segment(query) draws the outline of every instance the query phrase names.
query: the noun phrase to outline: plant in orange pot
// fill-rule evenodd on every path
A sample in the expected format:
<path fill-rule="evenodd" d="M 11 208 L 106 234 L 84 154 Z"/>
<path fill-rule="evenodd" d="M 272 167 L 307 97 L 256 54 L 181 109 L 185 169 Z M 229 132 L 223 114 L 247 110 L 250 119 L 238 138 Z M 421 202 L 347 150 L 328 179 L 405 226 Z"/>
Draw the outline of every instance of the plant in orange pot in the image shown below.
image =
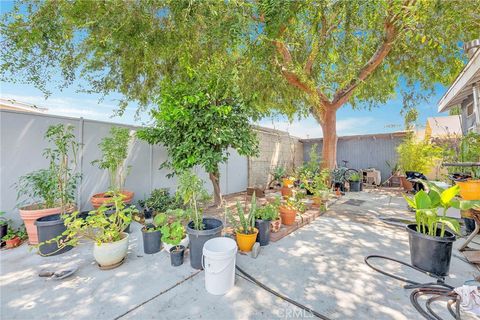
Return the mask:
<path fill-rule="evenodd" d="M 120 194 L 123 198 L 123 202 L 127 204 L 131 203 L 134 193 L 124 189 L 125 181 L 130 169 L 126 164 L 130 148 L 133 144 L 133 136 L 128 128 L 112 127 L 110 130 L 110 135 L 103 138 L 99 145 L 98 145 L 102 152 L 102 158 L 91 162 L 93 165 L 97 165 L 100 169 L 104 169 L 108 171 L 110 182 L 109 190 L 108 191 L 95 194 L 90 199 L 92 206 L 96 209 L 105 204 L 113 203 L 111 193 Z"/>
<path fill-rule="evenodd" d="M 293 197 L 288 198 L 285 203 L 281 204 L 280 209 L 280 213 L 282 224 L 287 225 L 294 225 L 297 214 L 305 212 L 306 208 L 305 204 L 301 201 L 304 197 L 304 193 L 300 192 L 295 192 Z"/>
<path fill-rule="evenodd" d="M 470 178 L 455 182 L 460 186 L 460 196 L 465 200 L 480 200 L 480 166 L 472 166 L 460 167 L 460 170 L 472 177 Z M 472 132 L 469 133 L 463 137 L 460 144 L 459 161 L 463 163 L 471 162 L 473 164 L 480 162 L 480 134 Z"/>
<path fill-rule="evenodd" d="M 32 172 L 20 177 L 16 187 L 18 193 L 17 200 L 20 200 L 19 205 L 19 212 L 21 217 L 24 221 L 30 244 L 36 244 L 39 242 L 38 229 L 36 225 L 38 219 L 48 216 L 72 212 L 74 208 L 75 193 L 77 182 L 81 175 L 75 172 L 76 158 L 78 147 L 75 137 L 73 133 L 74 128 L 70 125 L 59 124 L 50 126 L 45 135 L 45 139 L 54 146 L 45 149 L 43 153 L 49 161 L 49 167 Z M 62 224 L 60 217 L 58 216 L 57 221 Z"/>
<path fill-rule="evenodd" d="M 254 227 L 255 223 L 255 217 L 257 210 L 256 200 L 255 193 L 253 193 L 250 209 L 247 216 L 244 210 L 237 200 L 237 212 L 239 221 L 235 218 L 230 210 L 226 207 L 226 215 L 234 228 L 236 235 L 236 240 L 240 251 L 246 252 L 250 252 L 257 239 L 258 229 Z"/>

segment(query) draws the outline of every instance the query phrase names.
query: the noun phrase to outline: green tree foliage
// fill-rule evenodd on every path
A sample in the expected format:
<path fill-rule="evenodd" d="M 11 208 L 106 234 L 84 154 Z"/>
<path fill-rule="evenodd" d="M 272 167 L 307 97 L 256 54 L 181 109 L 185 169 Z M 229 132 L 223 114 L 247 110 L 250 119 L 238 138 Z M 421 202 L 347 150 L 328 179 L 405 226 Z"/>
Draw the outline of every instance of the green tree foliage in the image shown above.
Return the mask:
<path fill-rule="evenodd" d="M 70 85 L 77 75 L 88 80 L 92 91 L 103 93 L 120 92 L 125 98 L 120 110 L 131 100 L 137 100 L 142 108 L 156 98 L 164 78 L 173 77 L 180 70 L 208 70 L 211 61 L 224 61 L 225 69 L 235 68 L 238 75 L 230 80 L 238 85 L 242 96 L 252 98 L 255 105 L 262 110 L 274 108 L 291 115 L 295 112 L 311 113 L 322 127 L 324 139 L 322 156 L 326 166 L 333 167 L 336 156 L 336 111 L 347 103 L 356 108 L 361 104 L 370 107 L 384 103 L 393 97 L 400 83 L 405 90 L 432 89 L 435 83 L 449 84 L 466 62 L 459 50 L 460 43 L 478 37 L 480 10 L 480 0 L 461 1 L 413 0 L 329 0 L 193 1 L 171 0 L 127 1 L 32 1 L 6 14 L 1 26 L 3 39 L 1 68 L 4 81 L 13 79 L 30 82 L 47 92 L 52 79 L 51 68 L 61 69 L 64 80 L 59 86 Z"/>
<path fill-rule="evenodd" d="M 438 161 L 441 159 L 443 151 L 441 147 L 435 145 L 425 140 L 417 140 L 414 134 L 409 134 L 397 148 L 398 158 L 399 156 L 398 163 L 400 168 L 404 171 L 413 171 L 428 174 Z"/>
<path fill-rule="evenodd" d="M 153 109 L 151 113 L 155 122 L 154 126 L 141 130 L 137 133 L 138 137 L 147 141 L 152 144 L 162 144 L 168 151 L 169 159 L 161 165 L 170 169 L 175 173 L 179 173 L 197 166 L 203 167 L 210 176 L 214 188 L 215 204 L 220 204 L 221 200 L 219 180 L 220 179 L 219 164 L 227 161 L 229 154 L 228 149 L 233 147 L 240 155 L 251 156 L 258 154 L 258 142 L 256 136 L 250 125 L 249 120 L 252 115 L 250 107 L 223 82 L 212 84 L 208 82 L 205 86 L 201 79 L 196 77 L 188 81 L 165 84 L 158 102 L 158 108 Z"/>

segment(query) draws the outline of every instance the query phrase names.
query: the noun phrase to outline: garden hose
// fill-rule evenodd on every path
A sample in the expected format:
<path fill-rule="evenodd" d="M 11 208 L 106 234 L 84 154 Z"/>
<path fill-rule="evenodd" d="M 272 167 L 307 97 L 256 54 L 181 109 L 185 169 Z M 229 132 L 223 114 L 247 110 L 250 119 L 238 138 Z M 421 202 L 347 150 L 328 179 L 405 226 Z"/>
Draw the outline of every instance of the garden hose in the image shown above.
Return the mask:
<path fill-rule="evenodd" d="M 302 304 L 283 295 L 275 291 L 257 280 L 252 276 L 244 271 L 240 267 L 236 266 L 236 268 L 240 274 L 236 274 L 243 278 L 257 285 L 263 289 L 284 300 L 313 315 L 318 318 L 325 320 L 331 320 L 331 319 L 321 314 Z"/>
<path fill-rule="evenodd" d="M 453 291 L 454 287 L 444 283 L 444 278 L 440 276 L 430 273 L 402 261 L 389 257 L 378 255 L 372 255 L 365 257 L 364 261 L 372 269 L 382 274 L 408 284 L 403 287 L 409 289 L 414 289 L 410 296 L 410 301 L 414 308 L 427 320 L 445 320 L 434 312 L 431 306 L 433 302 L 444 300 L 447 301 L 447 308 L 450 314 L 456 319 L 460 319 L 460 303 L 459 301 L 460 297 Z M 369 260 L 374 258 L 392 261 L 420 272 L 436 279 L 436 282 L 428 283 L 421 283 L 389 273 L 373 266 L 369 261 Z M 425 303 L 425 310 L 421 305 L 418 300 L 420 296 L 426 296 L 430 296 Z M 452 305 L 455 304 L 455 311 L 453 310 Z"/>

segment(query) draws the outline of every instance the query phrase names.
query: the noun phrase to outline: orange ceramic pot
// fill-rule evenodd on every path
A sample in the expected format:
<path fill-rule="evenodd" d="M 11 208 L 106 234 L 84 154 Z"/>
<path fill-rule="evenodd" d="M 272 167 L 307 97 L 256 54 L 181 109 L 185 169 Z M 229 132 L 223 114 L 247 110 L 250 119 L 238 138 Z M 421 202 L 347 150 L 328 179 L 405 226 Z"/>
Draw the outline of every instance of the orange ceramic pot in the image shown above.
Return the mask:
<path fill-rule="evenodd" d="M 8 240 L 6 240 L 6 247 L 11 249 L 12 248 L 18 247 L 21 243 L 21 239 L 17 236 L 12 239 Z"/>
<path fill-rule="evenodd" d="M 107 203 L 107 204 L 112 202 L 112 197 L 106 194 L 106 192 L 102 192 L 104 193 L 98 193 L 93 195 L 90 200 L 91 203 L 94 208 L 97 209 L 105 203 Z M 124 197 L 124 201 L 122 201 L 126 204 L 128 204 L 132 202 L 134 196 L 134 192 L 126 191 L 128 190 L 124 190 L 120 192 Z"/>
<path fill-rule="evenodd" d="M 296 213 L 297 213 L 296 210 L 291 209 L 287 207 L 281 206 L 280 207 L 280 212 L 281 220 L 284 225 L 292 225 L 295 223 Z"/>
<path fill-rule="evenodd" d="M 58 214 L 62 212 L 61 207 L 49 208 L 41 209 L 41 207 L 38 203 L 33 205 L 27 206 L 19 209 L 20 216 L 24 222 L 25 226 L 28 236 L 29 240 L 29 244 L 38 244 L 37 226 L 33 223 L 38 219 L 49 215 Z"/>
<path fill-rule="evenodd" d="M 456 182 L 458 186 L 459 184 L 460 190 L 460 195 L 462 199 L 467 200 L 480 200 L 480 180 L 468 180 L 466 181 L 460 181 Z"/>
<path fill-rule="evenodd" d="M 240 251 L 246 252 L 250 252 L 257 239 L 258 229 L 256 228 L 252 228 L 254 229 L 252 234 L 245 234 L 237 232 L 236 233 L 236 240 Z"/>
<path fill-rule="evenodd" d="M 283 187 L 289 187 L 293 186 L 294 182 L 294 179 L 290 178 L 284 178 L 282 179 Z"/>
<path fill-rule="evenodd" d="M 282 187 L 281 189 L 281 193 L 284 198 L 287 198 L 292 196 L 293 194 L 292 189 L 288 187 Z"/>
<path fill-rule="evenodd" d="M 271 232 L 274 233 L 278 232 L 280 230 L 282 222 L 280 215 L 279 218 L 277 220 L 273 220 L 270 222 L 271 226 Z"/>

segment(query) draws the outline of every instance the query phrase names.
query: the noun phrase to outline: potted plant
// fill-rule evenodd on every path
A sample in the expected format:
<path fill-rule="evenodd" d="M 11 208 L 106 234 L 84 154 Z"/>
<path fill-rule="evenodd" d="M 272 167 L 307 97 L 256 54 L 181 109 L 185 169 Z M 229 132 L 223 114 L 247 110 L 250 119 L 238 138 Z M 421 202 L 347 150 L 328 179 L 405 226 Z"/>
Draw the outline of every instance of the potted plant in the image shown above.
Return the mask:
<path fill-rule="evenodd" d="M 45 135 L 45 139 L 55 147 L 45 149 L 43 153 L 49 161 L 49 168 L 35 171 L 21 177 L 16 185 L 18 194 L 17 199 L 26 198 L 19 203 L 19 212 L 24 222 L 28 236 L 30 244 L 38 244 L 39 240 L 39 228 L 42 235 L 42 241 L 48 237 L 52 236 L 52 231 L 55 236 L 63 232 L 64 228 L 60 214 L 67 214 L 74 210 L 74 204 L 76 186 L 80 175 L 75 173 L 76 157 L 78 146 L 73 133 L 74 127 L 70 125 L 54 125 L 49 127 Z M 52 218 L 48 225 L 49 232 L 43 233 L 42 223 L 36 225 L 36 220 L 51 215 L 57 215 L 55 219 Z M 33 204 L 23 206 L 24 202 L 33 200 L 37 201 Z"/>
<path fill-rule="evenodd" d="M 480 200 L 480 167 L 473 166 L 471 167 L 463 167 L 461 171 L 467 171 L 466 173 L 471 176 L 471 178 L 465 179 L 460 180 L 456 182 L 460 188 L 460 196 L 465 200 Z M 463 137 L 460 143 L 459 161 L 462 162 L 474 162 L 472 163 L 480 162 L 480 134 L 472 132 L 470 132 Z"/>
<path fill-rule="evenodd" d="M 143 243 L 144 253 L 147 254 L 153 254 L 159 252 L 161 248 L 162 236 L 161 228 L 167 223 L 167 215 L 164 213 L 158 213 L 154 218 L 152 223 L 144 224 L 141 230 L 142 232 Z M 133 216 L 136 217 L 136 215 Z"/>
<path fill-rule="evenodd" d="M 6 248 L 11 249 L 17 247 L 21 244 L 22 240 L 26 238 L 26 234 L 25 229 L 24 227 L 19 228 L 16 232 L 13 228 L 9 227 L 6 234 L 0 239 L 6 243 Z"/>
<path fill-rule="evenodd" d="M 272 179 L 268 185 L 269 189 L 270 188 L 273 183 L 275 187 L 277 187 L 281 186 L 282 180 L 286 175 L 286 169 L 282 166 L 276 166 L 272 172 L 271 173 L 273 179 Z"/>
<path fill-rule="evenodd" d="M 303 184 L 304 182 L 305 187 L 313 196 L 312 198 L 314 205 L 319 206 L 322 204 L 320 203 L 327 201 L 330 191 L 329 192 L 328 182 L 330 175 L 329 169 L 324 169 L 315 174 L 312 179 L 307 179 L 304 175 L 302 178 Z"/>
<path fill-rule="evenodd" d="M 287 225 L 294 225 L 297 214 L 302 213 L 306 210 L 305 204 L 302 201 L 303 197 L 303 193 L 299 192 L 295 192 L 294 196 L 287 199 L 286 202 L 281 204 L 279 209 L 281 218 L 282 224 Z"/>
<path fill-rule="evenodd" d="M 189 212 L 188 210 L 185 210 L 181 208 L 176 208 L 178 209 L 169 209 L 166 213 L 168 218 L 167 221 L 168 221 L 166 225 L 164 226 L 169 226 L 175 222 L 177 221 L 184 225 L 188 222 L 190 217 Z M 187 248 L 189 244 L 189 240 L 188 236 L 185 231 L 184 233 L 183 231 L 183 236 L 179 244 Z M 165 242 L 163 242 L 164 249 L 166 252 L 170 252 L 170 249 L 175 245 Z M 171 231 L 169 230 L 165 230 L 169 232 Z"/>
<path fill-rule="evenodd" d="M 171 266 L 179 266 L 183 264 L 184 256 L 184 252 L 186 247 L 180 243 L 186 238 L 185 229 L 181 222 L 176 220 L 166 224 L 162 227 L 162 242 L 170 245 L 169 254 L 170 252 Z"/>
<path fill-rule="evenodd" d="M 92 161 L 92 165 L 97 165 L 100 169 L 104 169 L 108 171 L 110 182 L 109 191 L 113 191 L 117 194 L 121 194 L 123 201 L 127 204 L 131 203 L 134 193 L 124 189 L 125 181 L 131 167 L 126 165 L 126 161 L 128 156 L 129 148 L 133 141 L 129 128 L 111 127 L 109 136 L 103 138 L 98 146 L 102 152 L 102 158 L 97 160 Z M 93 195 L 90 200 L 92 205 L 95 209 L 106 203 L 112 204 L 113 202 L 109 193 L 107 192 L 102 192 Z"/>
<path fill-rule="evenodd" d="M 252 196 L 250 209 L 247 216 L 244 210 L 238 201 L 236 205 L 239 221 L 233 217 L 232 211 L 226 208 L 226 216 L 229 220 L 235 230 L 236 240 L 239 250 L 245 252 L 250 252 L 257 239 L 258 229 L 254 227 L 255 223 L 255 218 L 257 211 L 255 192 Z"/>
<path fill-rule="evenodd" d="M 129 234 L 123 231 L 131 223 L 133 214 L 138 214 L 138 210 L 133 206 L 127 206 L 124 202 L 124 197 L 120 194 L 113 194 L 109 203 L 105 203 L 97 209 L 90 212 L 86 218 L 82 217 L 78 211 L 71 214 L 62 216 L 66 229 L 63 234 L 55 239 L 48 240 L 46 243 L 56 241 L 60 251 L 66 246 L 76 246 L 84 238 L 94 242 L 93 255 L 99 266 L 104 269 L 109 269 L 120 265 L 123 261 L 127 254 Z M 115 211 L 108 215 L 107 211 L 112 210 L 112 204 Z"/>
<path fill-rule="evenodd" d="M 349 177 L 349 181 L 348 179 L 349 185 L 349 190 L 352 192 L 359 192 L 361 187 L 360 176 L 358 173 L 354 172 Z"/>
<path fill-rule="evenodd" d="M 144 210 L 144 215 L 147 220 L 152 217 L 157 213 L 164 213 L 171 209 L 178 208 L 180 205 L 174 196 L 171 196 L 166 188 L 153 189 L 148 199 L 143 200 L 139 200 L 138 203 Z"/>
<path fill-rule="evenodd" d="M 0 211 L 0 240 L 6 235 L 7 235 L 9 225 L 7 219 L 4 217 L 5 213 L 4 211 Z M 2 242 L 2 247 L 3 245 L 3 240 Z"/>
<path fill-rule="evenodd" d="M 270 233 L 272 229 L 272 221 L 276 221 L 280 220 L 279 212 L 280 200 L 278 197 L 274 203 L 269 203 L 257 209 L 255 216 L 255 228 L 259 230 L 258 233 L 257 239 L 256 241 L 260 243 L 260 246 L 265 246 L 269 244 L 270 237 Z M 280 221 L 278 228 L 279 228 L 281 223 Z"/>
<path fill-rule="evenodd" d="M 203 210 L 201 206 L 205 204 L 210 197 L 203 186 L 203 181 L 196 176 L 192 171 L 186 170 L 179 176 L 179 186 L 177 192 L 177 197 L 182 200 L 184 205 L 191 220 L 187 225 L 187 232 L 190 244 L 190 262 L 192 267 L 196 269 L 202 269 L 203 246 L 205 242 L 212 238 L 221 236 L 223 225 L 221 220 L 214 218 L 209 218 L 203 217 Z"/>
<path fill-rule="evenodd" d="M 407 229 L 409 236 L 410 252 L 412 265 L 430 273 L 440 276 L 444 276 L 448 274 L 450 263 L 453 242 L 455 241 L 455 237 L 454 233 L 459 234 L 460 230 L 460 225 L 457 220 L 446 216 L 447 209 L 453 206 L 459 208 L 466 209 L 470 206 L 473 207 L 473 203 L 461 203 L 455 199 L 459 191 L 459 187 L 456 185 L 445 190 L 430 183 L 425 183 L 430 189 L 428 193 L 422 190 L 416 193 L 413 198 L 405 197 L 409 206 L 415 209 L 415 223 L 407 225 Z M 438 210 L 442 207 L 442 214 L 439 215 Z M 446 230 L 447 226 L 452 232 Z"/>

